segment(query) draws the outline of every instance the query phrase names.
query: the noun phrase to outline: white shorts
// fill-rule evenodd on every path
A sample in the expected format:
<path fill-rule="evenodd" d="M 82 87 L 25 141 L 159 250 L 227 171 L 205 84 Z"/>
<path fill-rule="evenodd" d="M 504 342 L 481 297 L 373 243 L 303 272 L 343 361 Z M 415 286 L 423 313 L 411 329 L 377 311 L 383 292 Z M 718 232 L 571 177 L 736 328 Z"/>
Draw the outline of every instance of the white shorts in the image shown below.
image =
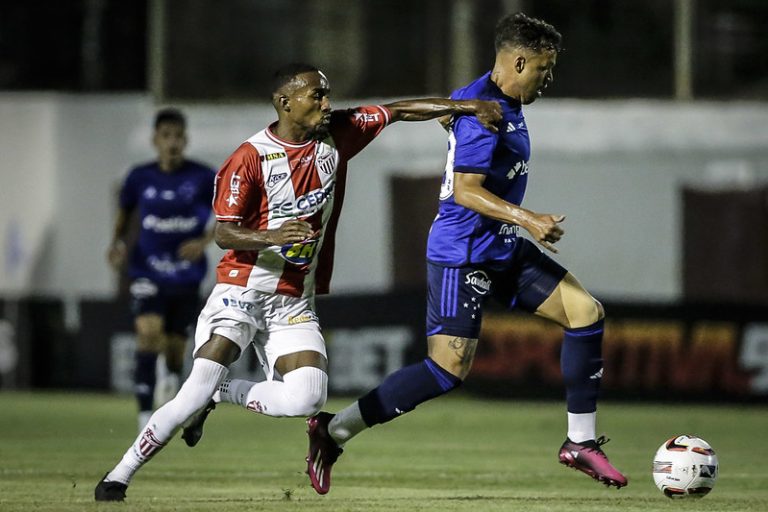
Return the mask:
<path fill-rule="evenodd" d="M 195 336 L 195 346 L 193 355 L 215 334 L 223 336 L 240 346 L 241 355 L 252 342 L 260 358 L 265 357 L 267 376 L 269 380 L 273 378 L 275 361 L 281 356 L 302 351 L 316 351 L 327 357 L 324 341 L 317 316 L 314 310 L 314 297 L 300 298 L 258 291 L 250 288 L 227 284 L 216 284 L 198 318 Z"/>

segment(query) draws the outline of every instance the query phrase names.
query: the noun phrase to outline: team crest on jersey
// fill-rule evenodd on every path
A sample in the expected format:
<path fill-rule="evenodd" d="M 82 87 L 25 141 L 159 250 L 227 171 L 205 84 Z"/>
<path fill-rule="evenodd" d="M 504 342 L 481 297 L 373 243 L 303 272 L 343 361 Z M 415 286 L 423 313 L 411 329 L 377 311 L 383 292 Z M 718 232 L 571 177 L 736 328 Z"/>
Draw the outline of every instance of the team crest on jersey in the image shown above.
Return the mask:
<path fill-rule="evenodd" d="M 490 291 L 491 285 L 491 281 L 487 274 L 483 271 L 477 270 L 466 275 L 464 284 L 469 285 L 474 291 L 480 295 L 487 295 Z"/>
<path fill-rule="evenodd" d="M 330 151 L 330 152 L 319 154 L 316 159 L 316 166 L 323 174 L 327 175 L 331 175 L 337 167 L 337 155 L 335 151 Z"/>
<path fill-rule="evenodd" d="M 281 248 L 281 254 L 284 259 L 289 262 L 298 265 L 305 265 L 310 263 L 316 254 L 318 246 L 318 240 L 312 240 L 310 241 L 283 245 Z"/>
<path fill-rule="evenodd" d="M 178 189 L 178 195 L 182 197 L 184 201 L 189 202 L 193 201 L 197 191 L 197 189 L 194 183 L 190 181 L 184 181 Z"/>

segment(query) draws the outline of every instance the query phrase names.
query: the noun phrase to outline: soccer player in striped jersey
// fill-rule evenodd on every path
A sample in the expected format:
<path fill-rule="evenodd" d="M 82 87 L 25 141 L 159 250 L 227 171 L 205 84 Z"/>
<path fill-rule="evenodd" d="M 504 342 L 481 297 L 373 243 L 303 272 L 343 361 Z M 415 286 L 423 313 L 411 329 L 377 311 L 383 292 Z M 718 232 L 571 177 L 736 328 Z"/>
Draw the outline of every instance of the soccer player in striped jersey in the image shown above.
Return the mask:
<path fill-rule="evenodd" d="M 560 462 L 581 471 L 599 481 L 619 488 L 627 484 L 627 479 L 611 465 L 601 448 L 606 438 L 596 438 L 596 407 L 602 371 L 603 307 L 582 286 L 574 276 L 525 238 L 518 236 L 519 227 L 527 231 L 532 238 L 546 249 L 557 253 L 553 245 L 563 236 L 562 214 L 537 213 L 521 206 L 529 174 L 530 139 L 522 108 L 536 100 L 553 80 L 553 71 L 560 48 L 561 36 L 551 25 L 520 13 L 500 19 L 495 32 L 496 59 L 493 69 L 454 93 L 451 98 L 499 101 L 504 112 L 498 131 L 489 130 L 470 116 L 454 116 L 449 127 L 449 150 L 440 196 L 439 211 L 429 232 L 427 252 L 428 303 L 427 308 L 428 358 L 391 374 L 375 389 L 335 415 L 323 412 L 309 419 L 308 471 L 313 488 L 322 495 L 328 492 L 331 482 L 331 469 L 346 442 L 361 431 L 389 421 L 414 409 L 417 405 L 457 388 L 470 371 L 480 332 L 483 304 L 492 297 L 508 308 L 525 310 L 552 321 L 565 328 L 560 362 L 566 389 L 568 431 L 558 455 Z"/>
<path fill-rule="evenodd" d="M 348 161 L 369 144 L 386 126 L 397 121 L 422 121 L 455 114 L 471 115 L 492 131 L 502 115 L 498 102 L 481 100 L 420 99 L 335 111 L 331 110 L 329 81 L 321 71 L 309 65 L 290 65 L 275 73 L 272 100 L 279 120 L 242 143 L 217 173 L 214 206 L 216 219 L 215 240 L 222 248 L 229 249 L 217 267 L 217 282 L 198 320 L 192 371 L 175 398 L 154 413 L 149 422 L 115 468 L 100 481 L 95 490 L 96 501 L 123 501 L 128 484 L 136 471 L 166 445 L 180 428 L 187 444 L 194 447 L 202 434 L 202 424 L 217 400 L 234 403 L 254 412 L 272 416 L 311 416 L 320 410 L 327 397 L 327 363 L 325 347 L 314 305 L 314 295 L 328 292 L 333 262 L 334 237 L 344 195 Z M 225 380 L 228 367 L 253 342 L 267 373 L 266 381 Z"/>

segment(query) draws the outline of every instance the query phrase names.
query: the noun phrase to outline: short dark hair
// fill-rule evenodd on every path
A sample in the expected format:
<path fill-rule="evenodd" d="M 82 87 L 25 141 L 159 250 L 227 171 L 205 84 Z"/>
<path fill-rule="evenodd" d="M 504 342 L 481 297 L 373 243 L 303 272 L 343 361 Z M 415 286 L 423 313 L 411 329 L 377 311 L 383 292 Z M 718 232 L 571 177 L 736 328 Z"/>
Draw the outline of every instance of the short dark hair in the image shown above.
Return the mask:
<path fill-rule="evenodd" d="M 281 67 L 274 72 L 272 79 L 272 92 L 275 93 L 284 86 L 293 80 L 297 75 L 309 72 L 319 72 L 318 68 L 310 64 L 302 63 L 291 63 Z"/>
<path fill-rule="evenodd" d="M 186 119 L 183 113 L 178 108 L 164 108 L 156 112 L 154 123 L 154 128 L 157 129 L 162 123 L 171 123 L 180 125 L 182 128 L 186 128 Z"/>
<path fill-rule="evenodd" d="M 537 51 L 546 50 L 552 50 L 559 52 L 561 48 L 562 35 L 550 24 L 542 20 L 530 17 L 521 12 L 505 16 L 497 23 L 495 31 L 495 48 L 497 52 L 506 47 L 519 47 Z"/>

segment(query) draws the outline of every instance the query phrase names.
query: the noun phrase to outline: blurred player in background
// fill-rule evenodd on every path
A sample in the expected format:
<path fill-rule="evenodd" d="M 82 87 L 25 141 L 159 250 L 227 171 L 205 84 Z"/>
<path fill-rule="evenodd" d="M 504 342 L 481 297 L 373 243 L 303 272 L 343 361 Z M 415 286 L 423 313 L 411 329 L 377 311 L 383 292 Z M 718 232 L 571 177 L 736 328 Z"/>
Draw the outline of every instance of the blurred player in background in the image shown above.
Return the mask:
<path fill-rule="evenodd" d="M 537 213 L 521 207 L 529 172 L 530 140 L 521 105 L 533 103 L 553 80 L 553 71 L 560 48 L 561 36 L 551 25 L 520 13 L 504 17 L 497 25 L 495 37 L 496 57 L 494 69 L 452 94 L 453 99 L 481 99 L 501 102 L 504 116 L 497 132 L 487 129 L 470 116 L 453 116 L 449 131 L 449 153 L 440 195 L 439 212 L 430 229 L 427 252 L 428 305 L 427 310 L 428 357 L 422 362 L 399 370 L 386 378 L 381 385 L 335 415 L 323 412 L 309 419 L 308 471 L 313 488 L 322 495 L 329 491 L 331 480 L 331 469 L 346 442 L 364 429 L 392 420 L 428 400 L 444 394 L 459 386 L 470 371 L 479 337 L 483 305 L 490 296 L 510 309 L 522 309 L 555 322 L 565 329 L 561 355 L 561 368 L 566 388 L 568 432 L 558 455 L 560 462 L 577 469 L 610 486 L 623 487 L 628 480 L 611 465 L 601 448 L 606 438 L 596 438 L 596 406 L 602 373 L 603 308 L 570 273 L 525 238 L 518 237 L 519 226 L 546 249 L 557 252 L 553 246 L 563 235 L 563 215 Z"/>
<path fill-rule="evenodd" d="M 332 270 L 335 232 L 344 195 L 347 162 L 369 144 L 387 125 L 397 121 L 421 121 L 453 114 L 472 114 L 485 127 L 494 130 L 502 112 L 498 103 L 492 101 L 433 99 L 402 101 L 384 105 L 332 111 L 329 96 L 331 88 L 325 75 L 313 66 L 294 64 L 279 70 L 274 77 L 272 101 L 279 120 L 244 142 L 225 163 L 217 175 L 214 208 L 216 217 L 215 242 L 227 250 L 217 269 L 217 283 L 198 319 L 194 363 L 190 374 L 175 398 L 156 411 L 121 461 L 95 488 L 96 501 L 123 501 L 128 484 L 136 471 L 166 444 L 180 428 L 184 427 L 183 438 L 192 447 L 201 439 L 203 422 L 217 400 L 234 403 L 251 411 L 277 417 L 311 415 L 319 411 L 327 397 L 327 363 L 325 346 L 314 304 L 314 295 L 328 293 Z M 265 381 L 224 380 L 229 367 L 253 341 L 268 374 Z"/>
<path fill-rule="evenodd" d="M 186 159 L 183 154 L 187 143 L 185 116 L 178 109 L 168 108 L 155 113 L 153 144 L 157 152 L 157 160 L 137 166 L 130 171 L 120 190 L 119 205 L 113 236 L 107 255 L 109 262 L 117 271 L 127 264 L 137 344 L 135 359 L 135 392 L 139 405 L 138 426 L 140 432 L 152 414 L 156 391 L 158 405 L 172 398 L 178 390 L 184 359 L 184 350 L 189 329 L 198 314 L 200 305 L 199 288 L 207 270 L 205 248 L 212 238 L 213 230 L 206 228 L 211 216 L 215 171 L 205 165 Z M 129 251 L 124 240 L 129 231 L 132 214 L 137 210 L 140 227 L 137 241 Z M 159 354 L 167 368 L 163 382 L 158 382 L 156 373 Z"/>

